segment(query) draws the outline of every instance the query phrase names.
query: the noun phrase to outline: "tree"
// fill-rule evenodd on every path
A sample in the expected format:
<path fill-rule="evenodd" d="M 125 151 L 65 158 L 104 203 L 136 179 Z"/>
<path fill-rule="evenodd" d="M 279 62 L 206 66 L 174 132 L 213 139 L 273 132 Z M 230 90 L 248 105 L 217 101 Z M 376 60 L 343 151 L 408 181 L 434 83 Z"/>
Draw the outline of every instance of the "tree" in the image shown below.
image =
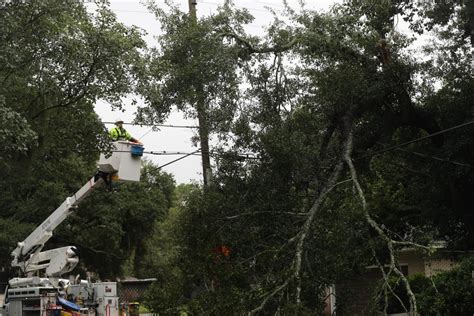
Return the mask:
<path fill-rule="evenodd" d="M 450 315 L 469 315 L 473 308 L 473 294 L 471 280 L 473 265 L 473 258 L 468 256 L 450 271 L 441 272 L 429 277 L 420 274 L 416 274 L 411 277 L 410 281 L 413 285 L 413 289 L 418 299 L 421 315 L 437 315 L 441 314 Z M 403 303 L 407 303 L 406 294 L 403 289 L 394 285 L 397 295 L 401 298 Z M 394 297 L 390 303 L 391 307 L 395 307 L 400 304 Z"/>
<path fill-rule="evenodd" d="M 0 113 L 2 147 L 0 157 L 2 171 L 0 203 L 3 229 L 0 248 L 4 249 L 1 266 L 7 269 L 10 265 L 8 253 L 72 193 L 78 190 L 95 172 L 99 149 L 106 150 L 110 142 L 105 129 L 94 111 L 94 103 L 101 98 L 118 107 L 122 106 L 122 97 L 133 91 L 143 61 L 141 52 L 145 47 L 141 31 L 134 27 L 128 27 L 118 22 L 106 3 L 98 2 L 97 12 L 89 13 L 80 1 L 43 1 L 15 1 L 4 4 L 0 9 Z M 50 242 L 49 247 L 77 242 L 83 249 L 87 270 L 99 272 L 103 277 L 139 273 L 142 248 L 153 222 L 166 212 L 174 183 L 171 177 L 158 171 L 150 170 L 150 174 L 144 176 L 145 184 L 119 186 L 124 196 L 104 192 L 96 193 L 81 211 L 88 218 L 79 216 L 64 224 Z M 130 270 L 125 272 L 122 266 L 130 256 L 136 261 L 129 264 Z M 155 168 L 148 165 L 144 170 Z"/>
<path fill-rule="evenodd" d="M 181 250 L 177 264 L 185 277 L 184 283 L 195 285 L 190 295 L 185 289 L 181 294 L 187 309 L 197 313 L 218 314 L 227 309 L 237 313 L 263 313 L 313 314 L 321 311 L 324 288 L 361 271 L 369 264 L 390 265 L 385 277 L 400 279 L 409 297 L 408 308 L 416 315 L 418 304 L 409 281 L 398 268 L 396 250 L 408 246 L 428 251 L 432 240 L 456 240 L 458 245 L 469 248 L 472 235 L 465 228 L 470 221 L 467 210 L 473 201 L 460 185 L 472 182 L 472 158 L 464 153 L 473 143 L 465 138 L 472 126 L 457 114 L 471 112 L 472 104 L 465 102 L 472 92 L 472 79 L 466 72 L 469 57 L 464 46 L 451 57 L 439 58 L 445 51 L 432 51 L 429 56 L 442 62 L 442 75 L 435 63 L 418 61 L 409 55 L 409 38 L 393 30 L 394 16 L 400 12 L 400 2 L 381 3 L 373 6 L 354 1 L 345 3 L 327 14 L 303 10 L 298 13 L 287 8 L 290 19 L 288 25 L 277 19 L 262 40 L 247 36 L 238 25 L 221 33 L 237 53 L 246 79 L 228 132 L 216 152 L 215 187 L 192 193 L 180 214 L 175 228 L 177 249 Z M 392 146 L 438 132 L 456 125 L 464 126 L 449 134 L 444 132 L 406 146 Z M 212 250 L 223 245 L 232 249 L 229 258 L 216 255 Z M 179 19 L 168 19 L 169 30 L 175 30 L 180 24 Z M 452 186 L 451 192 L 461 193 L 457 198 L 446 193 L 446 186 Z M 163 77 L 158 90 L 173 82 Z M 390 58 L 381 58 L 381 48 L 389 51 Z M 382 293 L 390 290 L 390 283 L 385 281 Z M 451 81 L 442 80 L 447 73 Z M 376 306 L 383 312 L 387 306 Z M 343 312 L 344 301 L 338 309 Z M 458 102 L 463 105 L 453 109 Z"/>
<path fill-rule="evenodd" d="M 37 135 L 39 148 L 28 152 L 27 160 L 32 161 L 39 159 L 44 150 L 48 150 L 53 137 L 82 146 L 81 151 L 98 148 L 95 136 L 101 136 L 102 145 L 107 142 L 103 129 L 92 110 L 92 105 L 97 99 L 102 98 L 117 106 L 121 106 L 121 98 L 131 91 L 135 77 L 134 68 L 138 68 L 141 60 L 139 50 L 145 46 L 140 33 L 136 28 L 128 28 L 115 21 L 115 17 L 106 5 L 100 5 L 95 16 L 87 11 L 83 4 L 73 1 L 62 2 L 52 0 L 39 3 L 33 2 L 13 2 L 5 5 L 0 12 L 1 17 L 0 50 L 1 61 L 0 76 L 2 83 L 0 90 L 5 106 L 21 115 Z M 60 131 L 64 135 L 56 135 Z"/>
<path fill-rule="evenodd" d="M 2 128 L 0 141 L 3 145 L 0 154 L 0 159 L 9 158 L 16 153 L 24 153 L 32 146 L 36 144 L 36 134 L 28 125 L 25 119 L 18 113 L 4 106 L 4 99 L 0 99 L 0 125 Z"/>
<path fill-rule="evenodd" d="M 111 193 L 104 188 L 93 193 L 80 207 L 76 213 L 58 232 L 56 239 L 61 242 L 67 242 L 80 247 L 82 269 L 96 272 L 101 279 L 125 276 L 131 276 L 147 278 L 153 276 L 152 271 L 146 269 L 147 256 L 152 256 L 147 246 L 148 240 L 154 236 L 154 227 L 164 219 L 171 205 L 172 195 L 174 188 L 174 180 L 170 175 L 161 171 L 154 164 L 144 161 L 140 183 L 115 183 Z"/>
<path fill-rule="evenodd" d="M 233 46 L 220 35 L 230 27 L 239 27 L 240 23 L 251 20 L 247 11 L 231 11 L 226 7 L 221 9 L 217 14 L 198 21 L 172 6 L 169 13 L 150 2 L 149 7 L 155 14 L 164 32 L 158 39 L 158 48 L 151 50 L 145 78 L 139 88 L 140 93 L 145 99 L 147 105 L 139 110 L 138 121 L 154 124 L 162 122 L 174 108 L 185 113 L 185 117 L 198 118 L 199 124 L 199 139 L 202 147 L 204 184 L 208 184 L 208 176 L 210 165 L 209 133 L 226 130 L 236 110 L 236 103 L 239 93 L 238 59 L 237 52 Z"/>

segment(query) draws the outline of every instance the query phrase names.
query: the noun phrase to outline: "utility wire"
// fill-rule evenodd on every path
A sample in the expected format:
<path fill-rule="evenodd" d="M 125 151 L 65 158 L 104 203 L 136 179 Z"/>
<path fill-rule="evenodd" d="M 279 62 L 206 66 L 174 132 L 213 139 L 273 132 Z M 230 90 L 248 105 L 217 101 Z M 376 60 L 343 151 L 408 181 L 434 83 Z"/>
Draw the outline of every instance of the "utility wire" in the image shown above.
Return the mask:
<path fill-rule="evenodd" d="M 143 151 L 143 154 L 162 156 L 182 155 L 184 156 L 195 155 L 199 155 L 196 151 L 192 152 L 172 151 Z M 229 154 L 224 153 L 220 153 L 210 152 L 209 155 L 213 157 L 225 156 L 229 157 L 233 156 L 240 159 L 261 159 L 261 158 L 254 155 L 255 154 L 241 153 L 237 153 L 233 152 Z M 112 150 L 108 152 L 117 153 L 130 153 L 130 151 L 128 150 Z M 99 150 L 93 150 L 94 152 Z"/>
<path fill-rule="evenodd" d="M 250 7 L 239 6 L 238 9 L 247 9 L 248 11 L 261 12 L 270 13 L 269 11 L 264 9 L 266 7 L 267 7 L 278 10 L 279 9 L 283 9 L 283 7 L 276 7 L 272 5 L 261 3 L 263 8 Z M 147 14 L 154 15 L 154 13 L 149 11 L 133 10 L 113 9 L 111 10 L 114 12 L 134 13 Z M 219 3 L 206 1 L 203 1 L 199 3 L 217 6 L 221 6 L 223 4 Z"/>
<path fill-rule="evenodd" d="M 147 135 L 151 132 L 152 132 L 154 128 L 153 127 L 151 128 L 144 134 L 140 137 L 139 136 L 138 140 L 141 140 Z"/>
<path fill-rule="evenodd" d="M 432 137 L 452 131 L 461 128 L 474 124 L 474 121 L 470 121 L 465 123 L 422 137 L 405 142 L 400 144 L 387 147 L 388 148 L 381 149 L 372 153 L 366 154 L 356 158 L 353 160 L 358 160 L 369 157 L 381 154 L 382 153 L 397 149 L 398 150 L 407 151 L 400 148 L 401 147 L 424 140 L 428 139 Z M 202 150 L 198 149 L 197 151 L 191 152 L 182 152 L 178 151 L 174 152 L 170 151 L 144 151 L 144 154 L 157 155 L 183 155 L 183 156 L 168 163 L 160 167 L 163 167 L 180 160 L 192 155 L 195 155 Z M 452 161 L 446 159 L 425 155 L 421 153 L 416 152 L 408 151 L 409 152 L 416 155 L 425 157 L 440 161 L 462 166 L 468 167 L 472 167 L 471 165 L 458 162 Z M 244 153 L 236 153 L 235 156 L 242 159 L 261 159 L 258 157 L 254 156 Z M 213 153 L 209 154 L 215 157 L 221 154 Z M 123 123 L 126 124 L 133 125 L 135 124 L 129 123 Z M 107 124 L 111 122 L 103 122 Z M 114 152 L 121 152 L 119 151 L 111 151 Z"/>
<path fill-rule="evenodd" d="M 183 152 L 175 151 L 177 152 L 169 151 L 145 151 L 142 153 L 146 154 L 155 155 L 199 155 L 195 153 L 197 152 L 190 152 L 192 153 L 187 152 Z M 260 159 L 260 158 L 253 155 L 254 154 L 242 153 L 230 153 L 230 155 L 232 155 L 240 159 Z M 227 156 L 229 157 L 230 156 L 225 154 L 227 153 L 220 154 L 222 153 L 214 153 L 210 152 L 209 155 L 214 157 L 223 156 Z M 129 152 L 127 151 L 122 151 L 125 152 Z"/>
<path fill-rule="evenodd" d="M 128 10 L 116 9 L 112 9 L 113 12 L 120 12 L 133 13 L 150 14 L 152 15 L 155 14 L 149 11 L 133 10 Z"/>
<path fill-rule="evenodd" d="M 194 152 L 190 152 L 192 153 L 187 152 L 171 151 L 143 151 L 143 154 L 158 155 L 165 155 L 163 156 L 170 155 L 192 155 L 196 153 Z M 109 152 L 118 153 L 130 153 L 130 151 L 128 150 L 113 150 Z"/>
<path fill-rule="evenodd" d="M 167 163 L 157 167 L 157 169 L 160 169 L 164 167 L 174 163 L 178 161 L 186 158 L 201 151 L 201 149 L 199 149 L 195 151 L 186 155 L 171 161 Z"/>
<path fill-rule="evenodd" d="M 162 124 L 145 124 L 127 123 L 124 122 L 123 125 L 142 126 L 162 127 L 175 128 L 199 128 L 199 126 L 185 125 L 180 125 Z M 115 122 L 101 122 L 105 124 L 110 124 L 115 125 Z"/>
<path fill-rule="evenodd" d="M 399 148 L 396 150 L 406 152 L 412 154 L 422 157 L 439 161 L 453 164 L 459 166 L 468 167 L 472 167 L 471 165 L 451 160 L 433 156 L 428 155 L 413 151 L 406 150 L 404 149 Z"/>
<path fill-rule="evenodd" d="M 359 160 L 364 158 L 371 157 L 376 155 L 393 150 L 398 149 L 407 145 L 428 139 L 435 136 L 439 135 L 461 128 L 474 124 L 474 121 L 470 121 L 447 129 L 445 129 L 440 131 L 426 136 L 415 139 L 399 144 L 387 147 L 379 150 L 372 153 L 366 154 L 356 158 L 353 160 Z M 436 160 L 450 163 L 462 166 L 471 166 L 463 163 L 455 162 L 449 160 L 436 157 L 427 156 L 413 151 L 413 155 L 414 154 L 431 158 Z M 189 153 L 182 153 L 178 152 L 174 153 L 164 151 L 160 152 L 153 151 L 145 152 L 145 153 L 157 155 L 170 155 L 174 154 L 178 155 L 180 154 L 186 155 L 192 155 L 197 152 Z M 258 157 L 251 157 L 247 154 L 243 154 L 241 155 L 237 154 L 238 158 L 258 159 Z M 216 156 L 216 154 L 213 155 Z"/>
<path fill-rule="evenodd" d="M 175 152 L 161 151 L 144 151 L 144 154 L 157 155 L 196 155 L 196 152 L 190 152 L 192 153 L 186 152 L 178 152 L 180 151 Z"/>
<path fill-rule="evenodd" d="M 358 160 L 369 157 L 373 156 L 389 151 L 417 142 L 442 134 L 461 128 L 474 124 L 474 121 L 471 121 L 464 123 L 444 130 L 419 138 L 405 142 L 400 144 L 387 147 L 388 148 L 381 149 L 372 153 L 366 154 L 356 158 L 353 160 Z"/>

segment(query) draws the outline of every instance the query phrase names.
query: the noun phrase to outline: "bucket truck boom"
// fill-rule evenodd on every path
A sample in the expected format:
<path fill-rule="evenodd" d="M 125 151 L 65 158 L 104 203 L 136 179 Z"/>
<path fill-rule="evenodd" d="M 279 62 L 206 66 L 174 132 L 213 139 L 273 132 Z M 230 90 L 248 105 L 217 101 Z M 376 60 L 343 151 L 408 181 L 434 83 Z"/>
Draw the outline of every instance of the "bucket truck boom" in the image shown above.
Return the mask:
<path fill-rule="evenodd" d="M 45 275 L 48 277 L 55 277 L 71 271 L 76 266 L 79 261 L 76 254 L 76 248 L 73 246 L 69 246 L 41 252 L 46 242 L 52 237 L 54 229 L 58 226 L 78 207 L 79 203 L 87 197 L 95 187 L 99 186 L 110 175 L 99 171 L 97 175 L 91 179 L 73 195 L 66 198 L 64 202 L 23 241 L 18 243 L 17 247 L 11 254 L 13 258 L 12 263 L 12 267 L 18 267 L 24 273 L 45 269 Z"/>
<path fill-rule="evenodd" d="M 11 265 L 18 268 L 23 276 L 9 280 L 9 286 L 4 307 L 6 316 L 24 315 L 25 311 L 41 311 L 41 316 L 48 308 L 49 304 L 43 303 L 46 293 L 54 300 L 57 296 L 57 292 L 61 287 L 59 277 L 73 270 L 79 262 L 76 246 L 69 246 L 43 251 L 45 244 L 53 235 L 53 231 L 71 214 L 77 209 L 79 205 L 94 189 L 103 183 L 110 184 L 112 180 L 117 181 L 140 181 L 140 162 L 144 147 L 129 142 L 119 141 L 113 143 L 115 149 L 110 157 L 101 154 L 98 164 L 98 173 L 86 182 L 79 190 L 69 197 L 23 241 L 18 243 L 16 248 L 11 252 L 13 258 Z M 118 315 L 118 297 L 110 295 L 112 289 L 117 289 L 114 282 L 86 284 L 75 285 L 77 289 L 87 286 L 98 291 L 106 289 L 104 297 L 90 297 L 91 305 L 97 311 L 96 315 L 104 315 L 99 311 L 109 309 L 108 315 Z M 116 307 L 116 312 L 110 313 L 112 305 Z M 41 271 L 45 271 L 43 277 L 39 277 Z M 112 302 L 110 306 L 104 299 L 107 295 L 107 302 Z"/>
<path fill-rule="evenodd" d="M 52 236 L 54 231 L 78 206 L 94 189 L 104 182 L 109 183 L 113 177 L 119 181 L 139 181 L 140 175 L 140 157 L 144 147 L 127 142 L 119 141 L 114 143 L 116 149 L 110 157 L 106 157 L 102 154 L 98 163 L 99 170 L 95 176 L 90 179 L 86 184 L 71 196 L 66 198 L 64 202 L 23 241 L 18 243 L 16 248 L 11 254 L 13 258 L 12 263 L 12 267 L 18 267 L 24 274 L 45 269 L 45 277 L 57 277 L 73 270 L 79 261 L 76 248 L 73 246 L 69 246 L 41 252 L 45 244 Z"/>

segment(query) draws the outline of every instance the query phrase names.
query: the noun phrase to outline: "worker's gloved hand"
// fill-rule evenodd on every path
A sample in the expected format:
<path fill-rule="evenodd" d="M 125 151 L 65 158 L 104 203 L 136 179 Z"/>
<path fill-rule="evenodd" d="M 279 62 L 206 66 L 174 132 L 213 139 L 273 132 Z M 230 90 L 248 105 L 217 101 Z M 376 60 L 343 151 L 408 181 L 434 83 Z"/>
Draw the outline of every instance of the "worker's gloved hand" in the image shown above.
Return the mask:
<path fill-rule="evenodd" d="M 138 145 L 143 145 L 143 143 L 136 139 L 133 138 L 129 140 L 130 142 Z"/>

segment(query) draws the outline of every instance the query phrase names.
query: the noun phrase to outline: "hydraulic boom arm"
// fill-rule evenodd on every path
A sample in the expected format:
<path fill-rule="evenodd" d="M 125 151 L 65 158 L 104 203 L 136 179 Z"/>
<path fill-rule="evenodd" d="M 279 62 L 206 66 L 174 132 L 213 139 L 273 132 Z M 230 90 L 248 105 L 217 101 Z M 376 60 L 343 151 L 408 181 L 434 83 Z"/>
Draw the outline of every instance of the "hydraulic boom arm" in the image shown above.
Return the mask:
<path fill-rule="evenodd" d="M 80 189 L 73 195 L 69 197 L 40 225 L 23 241 L 18 243 L 17 247 L 11 254 L 13 258 L 12 263 L 12 267 L 19 267 L 24 273 L 46 268 L 53 259 L 63 257 L 64 264 L 59 264 L 59 271 L 46 271 L 46 275 L 57 275 L 68 271 L 64 271 L 66 266 L 73 267 L 69 271 L 74 268 L 78 261 L 74 251 L 76 247 L 65 247 L 43 252 L 41 252 L 46 242 L 52 237 L 54 229 L 59 225 L 78 207 L 79 203 L 89 195 L 95 187 L 101 184 L 108 175 L 104 173 L 99 172 L 96 176 L 92 178 Z"/>
<path fill-rule="evenodd" d="M 116 181 L 139 181 L 140 177 L 140 163 L 143 152 L 143 147 L 129 142 L 119 141 L 114 143 L 115 150 L 111 156 L 106 156 L 101 154 L 98 164 L 100 171 L 73 195 L 69 197 L 39 226 L 23 241 L 18 243 L 16 249 L 11 254 L 13 258 L 12 263 L 12 267 L 19 267 L 23 273 L 38 271 L 44 269 L 46 276 L 50 276 L 54 277 L 59 276 L 72 270 L 76 266 L 79 261 L 76 248 L 71 246 L 48 250 L 41 252 L 45 244 L 52 236 L 54 229 L 64 221 L 92 191 L 92 190 L 103 182 L 109 185 L 113 174 Z"/>

